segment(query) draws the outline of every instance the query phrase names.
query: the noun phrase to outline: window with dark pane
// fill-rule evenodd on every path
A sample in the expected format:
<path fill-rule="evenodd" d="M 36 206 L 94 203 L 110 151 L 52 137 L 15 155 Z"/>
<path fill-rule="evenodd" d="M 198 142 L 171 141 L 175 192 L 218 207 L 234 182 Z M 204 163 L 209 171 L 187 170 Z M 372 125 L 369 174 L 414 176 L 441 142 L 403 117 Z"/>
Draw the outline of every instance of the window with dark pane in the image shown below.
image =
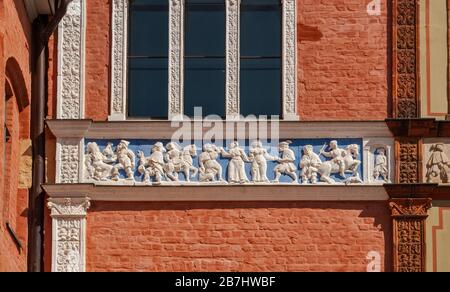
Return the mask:
<path fill-rule="evenodd" d="M 185 65 L 184 84 L 184 102 L 185 114 L 189 116 L 194 116 L 194 107 L 202 107 L 203 116 L 214 114 L 221 116 L 225 116 L 225 4 L 224 0 L 186 0 L 185 9 Z"/>
<path fill-rule="evenodd" d="M 168 0 L 131 0 L 129 11 L 129 37 L 128 60 L 128 116 L 142 118 L 167 118 L 168 112 L 168 35 L 169 31 L 168 22 Z"/>
<path fill-rule="evenodd" d="M 240 40 L 241 51 L 240 76 L 240 100 L 241 114 L 245 116 L 252 114 L 257 116 L 262 115 L 280 115 L 281 111 L 282 96 L 281 55 L 281 33 L 282 27 L 281 4 L 281 0 L 241 0 Z"/>

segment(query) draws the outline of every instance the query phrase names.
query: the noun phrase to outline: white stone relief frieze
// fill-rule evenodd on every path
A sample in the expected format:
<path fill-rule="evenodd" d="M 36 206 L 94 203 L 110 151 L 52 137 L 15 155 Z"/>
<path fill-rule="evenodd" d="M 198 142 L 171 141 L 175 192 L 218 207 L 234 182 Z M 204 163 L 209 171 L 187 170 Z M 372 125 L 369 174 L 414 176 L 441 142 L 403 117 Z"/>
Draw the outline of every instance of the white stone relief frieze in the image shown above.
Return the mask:
<path fill-rule="evenodd" d="M 425 140 L 424 147 L 424 175 L 424 181 L 428 183 L 433 183 L 446 184 L 450 183 L 449 177 L 450 175 L 450 139 L 429 139 Z"/>
<path fill-rule="evenodd" d="M 376 153 L 374 153 L 375 157 L 375 164 L 373 174 L 373 178 L 376 180 L 382 180 L 385 182 L 389 182 L 389 174 L 388 163 L 388 159 L 386 155 L 386 149 L 383 147 L 381 147 L 376 150 Z"/>
<path fill-rule="evenodd" d="M 164 185 L 253 184 L 345 184 L 381 184 L 390 182 L 392 178 L 392 142 L 388 139 L 382 143 L 367 142 L 362 139 L 295 139 L 282 141 L 274 145 L 257 140 L 253 141 L 232 141 L 224 148 L 225 141 L 202 144 L 201 140 L 194 143 L 182 143 L 170 141 L 144 140 L 103 140 L 87 141 L 84 147 L 83 182 L 91 182 L 96 184 L 129 185 Z"/>
<path fill-rule="evenodd" d="M 350 183 L 363 183 L 359 176 L 358 168 L 361 163 L 361 161 L 357 159 L 359 155 L 359 146 L 356 144 L 351 144 L 344 149 L 339 148 L 337 140 L 332 140 L 329 145 L 330 151 L 325 151 L 327 144 L 321 149 L 320 154 L 326 157 L 332 159 L 319 165 L 318 171 L 321 176 L 321 180 L 330 184 L 336 182 L 329 175 L 333 173 L 337 173 L 343 178 L 345 178 L 344 182 L 347 184 Z M 349 172 L 353 175 L 349 178 L 346 178 L 346 172 Z"/>
<path fill-rule="evenodd" d="M 57 95 L 58 104 L 57 117 L 61 119 L 79 119 L 83 118 L 84 108 L 84 63 L 85 29 L 85 1 L 81 0 L 74 0 L 69 4 L 67 12 L 59 26 L 58 35 L 58 91 Z"/>
<path fill-rule="evenodd" d="M 165 160 L 166 161 L 165 168 L 166 175 L 173 181 L 179 181 L 179 173 L 183 173 L 186 181 L 190 182 L 191 177 L 195 178 L 198 172 L 198 168 L 194 166 L 194 162 L 193 158 L 197 156 L 197 146 L 194 144 L 188 145 L 183 148 L 175 142 L 169 142 L 166 148 L 167 152 Z"/>
<path fill-rule="evenodd" d="M 251 171 L 252 181 L 256 183 L 268 183 L 270 182 L 267 176 L 267 161 L 273 161 L 278 158 L 269 155 L 268 150 L 263 147 L 262 141 L 254 141 L 251 145 L 249 155 L 249 159 L 251 162 Z"/>
<path fill-rule="evenodd" d="M 222 172 L 222 167 L 217 160 L 220 154 L 221 150 L 215 145 L 207 143 L 203 147 L 203 151 L 199 158 L 199 182 L 214 182 L 218 181 L 223 183 L 227 182 L 223 178 Z"/>
<path fill-rule="evenodd" d="M 303 147 L 303 156 L 300 164 L 301 172 L 301 177 L 303 184 L 309 184 L 307 183 L 317 184 L 318 178 L 319 166 L 321 166 L 322 162 L 318 154 L 314 153 L 313 146 L 311 145 L 307 145 Z"/>
<path fill-rule="evenodd" d="M 297 182 L 297 173 L 296 175 L 297 168 L 294 163 L 296 158 L 294 152 L 288 146 L 293 142 L 289 141 L 279 143 L 279 151 L 281 156 L 275 160 L 279 163 L 274 169 L 275 175 L 274 183 L 279 183 L 281 175 L 285 174 L 292 178 L 292 182 L 295 183 Z"/>

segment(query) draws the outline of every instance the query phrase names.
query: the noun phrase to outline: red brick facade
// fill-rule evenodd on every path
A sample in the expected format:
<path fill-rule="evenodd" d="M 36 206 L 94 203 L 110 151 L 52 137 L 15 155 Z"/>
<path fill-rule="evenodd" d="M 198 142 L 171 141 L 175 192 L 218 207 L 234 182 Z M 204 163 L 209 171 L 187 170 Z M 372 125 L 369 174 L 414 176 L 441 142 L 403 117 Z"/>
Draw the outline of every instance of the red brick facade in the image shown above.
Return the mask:
<path fill-rule="evenodd" d="M 373 258 L 373 252 L 380 255 L 381 271 L 393 271 L 400 249 L 396 245 L 402 234 L 393 232 L 393 218 L 387 200 L 367 201 L 343 201 L 175 202 L 113 202 L 91 199 L 86 221 L 86 259 L 85 266 L 87 271 L 358 271 L 366 271 Z M 302 121 L 350 121 L 384 120 L 391 117 L 392 108 L 396 107 L 391 100 L 392 80 L 391 60 L 392 56 L 391 16 L 395 5 L 382 0 L 381 15 L 369 15 L 366 9 L 367 1 L 357 0 L 297 1 L 298 53 L 297 63 L 298 113 Z M 30 139 L 31 69 L 31 24 L 22 1 L 0 0 L 0 91 L 7 97 L 0 99 L 0 121 L 7 117 L 5 123 L 12 135 L 7 145 L 0 140 L 0 271 L 23 271 L 27 270 L 28 204 L 29 189 L 20 185 L 21 143 Z M 86 5 L 86 39 L 83 53 L 84 69 L 84 99 L 83 103 L 84 119 L 106 122 L 110 113 L 111 77 L 111 0 L 83 0 Z M 53 34 L 48 45 L 47 100 L 47 119 L 57 119 L 58 35 Z M 404 183 L 413 185 L 422 182 L 418 163 L 412 168 L 402 169 L 402 163 L 422 160 L 421 150 L 403 152 L 394 148 L 393 157 L 399 169 L 395 175 L 398 182 L 409 171 L 418 174 Z M 46 184 L 56 183 L 58 151 L 55 138 L 49 127 L 45 132 L 46 172 Z M 42 206 L 45 210 L 44 271 L 52 271 L 52 220 L 48 208 Z M 413 136 L 420 150 L 423 138 L 420 134 L 402 133 L 401 129 L 417 129 L 404 122 L 390 138 Z M 20 253 L 6 224 L 10 225 L 24 247 Z M 388 196 L 415 196 L 411 190 Z M 84 161 L 73 161 L 71 167 L 78 168 Z M 410 58 L 414 58 L 414 49 L 410 49 Z M 0 136 L 5 135 L 1 124 Z M 404 244 L 414 240 L 412 235 Z M 424 229 L 415 230 L 423 235 Z M 399 0 L 394 3 L 413 2 Z M 399 10 L 413 6 L 404 5 Z M 428 196 L 428 191 L 419 195 Z M 196 188 L 185 188 L 193 192 Z M 384 189 L 380 182 L 378 189 Z M 115 188 L 114 194 L 121 193 Z"/>
<path fill-rule="evenodd" d="M 366 258 L 370 251 L 380 252 L 382 270 L 390 270 L 391 255 L 390 251 L 391 225 L 389 211 L 384 202 L 367 202 L 363 203 L 349 202 L 303 202 L 281 203 L 274 202 L 232 203 L 121 203 L 94 202 L 88 215 L 87 256 L 87 271 L 306 271 L 366 271 L 369 262 Z"/>
<path fill-rule="evenodd" d="M 388 42 L 387 1 L 382 1 L 381 16 L 369 16 L 366 7 L 368 1 L 353 0 L 347 1 L 336 0 L 324 1 L 305 0 L 299 1 L 298 10 L 299 32 L 298 61 L 298 110 L 302 120 L 384 120 L 388 115 L 388 77 L 390 73 L 388 69 L 389 54 L 387 54 Z"/>
<path fill-rule="evenodd" d="M 87 271 L 125 271 L 140 270 L 163 271 L 320 271 L 365 271 L 368 263 L 367 252 L 376 251 L 382 255 L 382 270 L 390 270 L 391 254 L 390 237 L 390 217 L 385 203 L 333 203 L 329 202 L 273 203 L 119 203 L 94 202 L 88 214 L 87 255 Z M 298 50 L 298 109 L 302 120 L 384 120 L 388 115 L 388 102 L 387 7 L 383 4 L 381 16 L 368 17 L 364 1 L 356 0 L 346 1 L 332 0 L 328 1 L 301 1 L 298 6 L 299 37 Z M 101 121 L 107 120 L 109 114 L 110 82 L 111 2 L 105 0 L 87 1 L 87 12 L 85 80 L 86 94 L 85 118 Z M 46 236 L 46 271 L 51 269 L 51 240 Z M 47 220 L 46 233 L 51 233 L 50 220 Z M 57 95 L 54 87 L 51 96 Z M 56 76 L 51 72 L 49 80 Z"/>
<path fill-rule="evenodd" d="M 0 142 L 0 168 L 1 172 L 0 179 L 0 271 L 27 271 L 27 243 L 28 231 L 27 224 L 28 188 L 19 188 L 20 142 L 29 139 L 30 131 L 30 102 L 31 78 L 30 69 L 31 25 L 22 1 L 5 0 L 0 2 L 0 91 L 2 97 L 0 101 L 0 119 L 1 123 L 0 134 L 2 138 Z M 19 251 L 5 224 L 9 223 L 23 245 L 23 249 Z M 6 123 L 11 135 L 9 142 L 5 146 L 3 138 L 5 110 L 6 112 Z"/>

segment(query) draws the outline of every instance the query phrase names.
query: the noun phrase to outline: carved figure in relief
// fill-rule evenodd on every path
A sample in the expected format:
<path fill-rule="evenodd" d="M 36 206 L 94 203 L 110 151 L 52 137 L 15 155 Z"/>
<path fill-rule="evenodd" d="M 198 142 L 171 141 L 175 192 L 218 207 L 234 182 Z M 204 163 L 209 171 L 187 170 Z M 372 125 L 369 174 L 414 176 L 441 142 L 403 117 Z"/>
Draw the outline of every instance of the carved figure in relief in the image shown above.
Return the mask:
<path fill-rule="evenodd" d="M 135 155 L 132 151 L 128 149 L 130 142 L 123 140 L 121 140 L 117 146 L 116 149 L 117 162 L 118 162 L 114 167 L 118 170 L 122 170 L 122 168 L 125 172 L 127 177 L 125 178 L 128 180 L 134 180 L 134 175 L 133 170 L 135 166 Z M 115 180 L 119 180 L 119 174 L 117 170 L 117 172 L 115 176 L 111 179 Z"/>
<path fill-rule="evenodd" d="M 144 153 L 140 151 L 138 152 L 139 160 L 138 172 L 141 174 L 144 174 L 144 182 L 150 182 L 150 177 L 155 177 L 155 183 L 160 184 L 162 180 L 163 176 L 165 176 L 164 168 L 165 164 L 164 159 L 164 154 L 166 151 L 162 143 L 158 141 L 152 148 L 150 157 L 145 157 Z"/>
<path fill-rule="evenodd" d="M 279 150 L 281 157 L 276 159 L 279 164 L 274 168 L 275 176 L 274 183 L 279 183 L 280 179 L 283 174 L 290 176 L 293 180 L 293 183 L 298 183 L 298 178 L 296 173 L 297 169 L 294 163 L 296 158 L 294 151 L 289 148 L 289 145 L 293 142 L 289 141 L 279 143 Z"/>
<path fill-rule="evenodd" d="M 363 183 L 359 176 L 358 168 L 361 163 L 361 161 L 357 159 L 359 156 L 359 145 L 355 144 L 351 144 L 347 146 L 345 150 L 338 148 L 336 140 L 329 143 L 332 151 L 328 152 L 324 152 L 325 145 L 320 152 L 321 154 L 326 153 L 325 157 L 332 157 L 332 160 L 326 161 L 321 164 L 318 169 L 318 172 L 321 176 L 320 180 L 327 183 L 332 184 L 336 182 L 330 177 L 331 174 L 338 173 L 343 177 L 345 177 L 345 172 L 349 172 L 353 175 L 350 177 L 345 179 L 343 182 L 347 184 L 352 183 Z M 337 155 L 341 155 L 340 157 Z"/>
<path fill-rule="evenodd" d="M 326 143 L 319 153 L 325 157 L 330 158 L 332 162 L 338 165 L 339 169 L 339 173 L 341 177 L 345 178 L 345 161 L 344 163 L 345 150 L 340 148 L 339 149 L 338 142 L 334 140 L 330 142 L 329 146 L 330 150 L 329 152 L 325 151 L 326 145 Z"/>
<path fill-rule="evenodd" d="M 249 182 L 245 170 L 245 162 L 250 162 L 248 157 L 243 149 L 239 147 L 239 145 L 237 141 L 230 142 L 229 151 L 225 151 L 222 147 L 221 152 L 222 157 L 231 159 L 228 165 L 228 181 L 232 183 L 244 183 Z"/>
<path fill-rule="evenodd" d="M 216 176 L 220 182 L 225 182 L 222 176 L 222 166 L 218 163 L 217 159 L 221 151 L 217 146 L 208 143 L 203 146 L 203 151 L 199 157 L 199 182 L 216 182 Z"/>
<path fill-rule="evenodd" d="M 266 149 L 265 149 L 260 141 L 256 141 L 251 144 L 251 146 L 248 157 L 252 164 L 251 167 L 251 173 L 253 182 L 263 182 L 268 183 L 270 182 L 267 176 L 267 161 L 278 159 L 269 155 Z"/>
<path fill-rule="evenodd" d="M 85 160 L 86 168 L 90 178 L 101 181 L 106 181 L 109 177 L 117 175 L 118 170 L 108 163 L 114 162 L 108 159 L 100 150 L 98 145 L 94 142 L 89 142 L 86 147 L 87 154 Z"/>
<path fill-rule="evenodd" d="M 373 174 L 375 180 L 382 179 L 386 182 L 390 181 L 389 180 L 388 165 L 388 160 L 386 156 L 386 152 L 385 148 L 379 148 L 377 151 L 375 161 L 375 165 L 374 169 Z"/>
<path fill-rule="evenodd" d="M 303 155 L 300 164 L 301 172 L 301 176 L 303 184 L 308 184 L 310 181 L 313 185 L 317 183 L 318 172 L 318 168 L 322 163 L 320 158 L 313 150 L 313 145 L 306 145 L 303 149 Z"/>
<path fill-rule="evenodd" d="M 186 181 L 190 181 L 192 171 L 192 177 L 196 177 L 198 170 L 193 164 L 193 157 L 197 157 L 197 150 L 196 145 L 189 145 L 185 147 L 181 151 L 181 147 L 175 142 L 171 142 L 166 145 L 167 153 L 165 156 L 166 165 L 165 166 L 165 170 L 167 177 L 174 181 L 178 181 L 178 173 L 183 172 L 185 176 Z"/>
<path fill-rule="evenodd" d="M 117 158 L 114 152 L 113 147 L 113 143 L 109 142 L 103 151 L 104 152 L 102 152 L 108 162 L 108 163 L 112 163 L 116 161 L 117 159 Z"/>
<path fill-rule="evenodd" d="M 439 177 L 442 183 L 448 183 L 449 181 L 448 175 L 446 167 L 450 167 L 450 162 L 447 156 L 444 151 L 445 144 L 441 143 L 436 144 L 431 146 L 430 151 L 431 155 L 426 165 L 427 170 L 426 177 L 428 183 L 432 183 L 435 178 Z"/>

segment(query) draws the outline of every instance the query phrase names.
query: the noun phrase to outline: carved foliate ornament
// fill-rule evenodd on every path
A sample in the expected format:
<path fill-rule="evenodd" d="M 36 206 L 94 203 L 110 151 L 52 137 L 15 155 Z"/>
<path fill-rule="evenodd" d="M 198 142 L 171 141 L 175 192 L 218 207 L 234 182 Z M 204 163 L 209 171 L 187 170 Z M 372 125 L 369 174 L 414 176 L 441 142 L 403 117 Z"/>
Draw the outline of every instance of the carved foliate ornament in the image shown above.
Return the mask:
<path fill-rule="evenodd" d="M 47 205 L 51 212 L 53 233 L 52 234 L 53 239 L 52 254 L 52 271 L 57 272 L 83 272 L 85 269 L 84 263 L 85 253 L 85 237 L 86 219 L 87 211 L 90 206 L 90 200 L 86 197 L 81 198 L 50 198 Z"/>
<path fill-rule="evenodd" d="M 431 199 L 416 199 L 409 198 L 405 199 L 394 199 L 389 202 L 391 213 L 393 220 L 393 249 L 394 271 L 399 272 L 421 272 L 425 271 L 425 220 L 427 217 L 427 211 L 431 206 Z"/>
<path fill-rule="evenodd" d="M 399 140 L 397 146 L 398 151 L 397 156 L 398 180 L 399 183 L 418 183 L 419 181 L 420 158 L 419 147 L 419 141 Z"/>
<path fill-rule="evenodd" d="M 418 17 L 417 10 L 417 0 L 394 0 L 393 4 L 394 14 L 394 57 L 394 110 L 396 118 L 414 118 L 418 116 L 418 94 L 417 61 L 417 22 Z"/>

